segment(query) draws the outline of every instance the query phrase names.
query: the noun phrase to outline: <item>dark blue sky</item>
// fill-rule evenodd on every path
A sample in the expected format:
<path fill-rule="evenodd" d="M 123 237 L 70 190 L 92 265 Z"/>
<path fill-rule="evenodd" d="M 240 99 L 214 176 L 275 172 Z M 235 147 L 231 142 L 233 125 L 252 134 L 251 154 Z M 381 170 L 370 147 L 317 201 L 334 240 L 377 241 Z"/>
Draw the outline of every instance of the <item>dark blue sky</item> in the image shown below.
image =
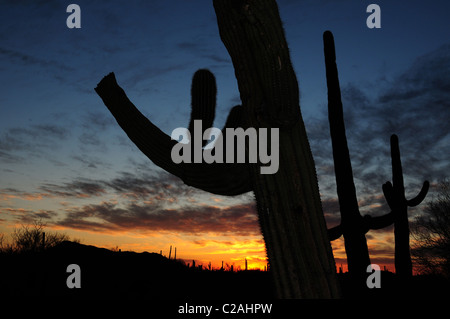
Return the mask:
<path fill-rule="evenodd" d="M 131 215 L 130 206 L 118 202 L 123 195 L 138 191 L 133 183 L 144 183 L 149 195 L 154 184 L 144 182 L 145 178 L 175 185 L 178 191 L 164 193 L 160 199 L 165 206 L 173 203 L 166 198 L 185 198 L 177 207 L 187 207 L 192 196 L 205 205 L 211 205 L 212 197 L 187 188 L 163 174 L 137 150 L 121 130 L 93 89 L 106 73 L 114 71 L 119 83 L 136 106 L 168 135 L 175 127 L 187 127 L 190 110 L 190 84 L 193 73 L 200 68 L 209 68 L 216 76 L 218 91 L 218 107 L 215 126 L 222 127 L 229 109 L 240 102 L 231 59 L 220 39 L 212 2 L 208 0 L 180 1 L 76 1 L 81 8 L 81 29 L 68 29 L 66 7 L 75 1 L 42 1 L 0 1 L 0 195 L 0 227 L 40 217 L 51 225 L 67 225 L 69 212 L 79 212 L 79 229 L 87 228 L 86 208 L 96 206 L 107 209 L 105 202 L 112 202 Z M 326 118 L 326 89 L 322 34 L 326 29 L 334 32 L 347 129 L 361 209 L 366 213 L 379 213 L 387 209 L 381 194 L 381 184 L 390 179 L 389 136 L 394 133 L 399 134 L 407 190 L 414 195 L 424 178 L 434 183 L 448 176 L 450 143 L 448 122 L 450 117 L 450 5 L 448 1 L 375 1 L 381 7 L 381 29 L 369 29 L 366 25 L 366 6 L 374 1 L 304 1 L 280 0 L 278 3 L 301 93 L 301 107 L 316 161 L 324 203 L 330 224 L 335 224 L 336 200 L 328 124 Z M 223 207 L 247 203 L 251 197 L 247 195 L 239 199 L 221 199 Z M 107 220 L 101 215 L 88 222 L 123 227 L 118 220 Z M 146 208 L 141 198 L 136 204 Z"/>

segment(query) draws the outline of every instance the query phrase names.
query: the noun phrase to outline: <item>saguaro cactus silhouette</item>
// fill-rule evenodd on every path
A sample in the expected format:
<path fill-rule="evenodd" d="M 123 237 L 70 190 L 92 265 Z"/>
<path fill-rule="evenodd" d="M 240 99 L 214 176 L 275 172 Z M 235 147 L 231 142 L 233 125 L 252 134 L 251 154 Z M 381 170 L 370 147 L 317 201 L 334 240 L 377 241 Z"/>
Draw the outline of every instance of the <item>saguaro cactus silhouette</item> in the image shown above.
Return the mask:
<path fill-rule="evenodd" d="M 391 148 L 392 170 L 392 182 L 386 182 L 383 186 L 383 192 L 386 200 L 389 206 L 394 213 L 394 226 L 395 248 L 395 266 L 396 272 L 400 277 L 407 278 L 412 276 L 412 265 L 410 253 L 409 236 L 410 235 L 407 208 L 417 206 L 424 200 L 429 188 L 429 182 L 425 181 L 418 195 L 412 199 L 407 200 L 405 196 L 405 192 L 402 168 L 398 137 L 394 134 L 390 138 Z"/>
<path fill-rule="evenodd" d="M 234 195 L 253 190 L 257 203 L 257 210 L 278 297 L 283 298 L 330 298 L 339 296 L 335 266 L 321 205 L 314 163 L 300 111 L 298 83 L 290 61 L 289 52 L 275 0 L 245 1 L 214 0 L 214 5 L 221 38 L 232 59 L 243 106 L 235 106 L 230 113 L 226 126 L 232 127 L 279 128 L 279 170 L 274 174 L 260 174 L 260 164 L 224 164 L 218 163 L 174 164 L 170 157 L 171 149 L 177 141 L 173 141 L 139 112 L 116 82 L 114 74 L 109 74 L 96 87 L 97 92 L 131 140 L 157 165 L 180 178 L 187 184 L 217 194 Z M 208 118 L 215 106 L 213 76 L 208 71 L 201 71 L 201 76 L 194 76 L 192 106 L 196 107 L 198 101 L 209 105 L 202 105 L 200 115 L 193 110 L 191 117 Z M 205 78 L 200 90 L 195 89 L 196 79 Z M 198 99 L 197 94 L 209 97 Z"/>
<path fill-rule="evenodd" d="M 328 31 L 323 34 L 328 94 L 328 113 L 333 153 L 337 190 L 341 215 L 341 222 L 340 229 L 344 237 L 349 272 L 355 275 L 364 276 L 368 265 L 370 265 L 369 253 L 365 236 L 367 229 L 359 210 L 350 157 L 346 136 L 341 97 L 336 60 L 334 41 L 332 33 Z"/>

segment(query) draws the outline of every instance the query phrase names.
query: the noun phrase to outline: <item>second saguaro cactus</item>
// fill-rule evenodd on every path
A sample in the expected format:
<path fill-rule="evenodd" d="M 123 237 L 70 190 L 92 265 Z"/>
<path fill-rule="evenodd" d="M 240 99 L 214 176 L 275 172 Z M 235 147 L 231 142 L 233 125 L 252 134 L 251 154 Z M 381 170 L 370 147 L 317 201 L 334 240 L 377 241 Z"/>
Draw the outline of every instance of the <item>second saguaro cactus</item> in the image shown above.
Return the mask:
<path fill-rule="evenodd" d="M 209 192 L 226 195 L 235 195 L 253 190 L 256 198 L 258 214 L 277 294 L 281 298 L 333 298 L 339 296 L 335 265 L 321 204 L 314 162 L 300 112 L 298 83 L 290 59 L 289 52 L 275 0 L 246 1 L 214 0 L 214 5 L 221 38 L 231 57 L 234 66 L 242 103 L 231 110 L 226 127 L 279 128 L 279 170 L 274 174 L 260 174 L 260 164 L 226 164 L 218 163 L 174 164 L 170 157 L 174 142 L 139 112 L 116 82 L 114 74 L 107 75 L 98 85 L 96 90 L 119 124 L 141 151 L 157 165 L 180 178 L 187 184 Z M 215 98 L 197 99 L 197 94 L 213 94 L 212 76 L 206 73 L 201 76 L 194 76 L 194 82 L 198 79 L 205 79 L 204 90 L 192 89 L 192 107 L 198 106 L 202 111 L 197 114 L 192 110 L 191 118 L 209 119 L 215 104 Z"/>
<path fill-rule="evenodd" d="M 397 275 L 403 278 L 407 278 L 412 276 L 412 265 L 410 253 L 410 248 L 409 237 L 410 235 L 407 208 L 417 206 L 424 200 L 429 188 L 429 182 L 425 181 L 418 195 L 412 199 L 406 200 L 403 174 L 398 137 L 394 134 L 390 138 L 391 149 L 392 171 L 392 182 L 386 182 L 382 187 L 385 198 L 394 215 L 395 258 L 395 267 Z"/>

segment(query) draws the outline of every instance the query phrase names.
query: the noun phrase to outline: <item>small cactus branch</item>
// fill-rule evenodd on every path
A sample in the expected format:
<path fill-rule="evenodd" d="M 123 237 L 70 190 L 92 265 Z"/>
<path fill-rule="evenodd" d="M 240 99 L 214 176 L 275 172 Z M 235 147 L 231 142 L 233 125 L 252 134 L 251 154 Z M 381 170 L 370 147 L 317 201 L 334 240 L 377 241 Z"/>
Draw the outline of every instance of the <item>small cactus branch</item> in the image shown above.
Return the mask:
<path fill-rule="evenodd" d="M 392 212 L 388 212 L 390 213 L 380 216 L 372 217 L 368 215 L 364 216 L 365 222 L 368 231 L 369 230 L 376 230 L 385 228 L 393 224 L 394 222 L 394 213 Z"/>
<path fill-rule="evenodd" d="M 333 241 L 341 237 L 342 235 L 342 227 L 341 225 L 337 225 L 337 226 L 330 228 L 327 230 L 328 234 L 328 237 L 330 241 Z"/>
<path fill-rule="evenodd" d="M 393 187 L 392 183 L 389 181 L 382 185 L 382 189 L 385 199 L 388 204 L 388 206 L 392 209 L 393 206 L 394 208 L 394 202 Z"/>
<path fill-rule="evenodd" d="M 224 195 L 235 195 L 244 193 L 251 190 L 248 171 L 243 165 L 229 165 L 217 163 L 207 164 L 208 163 L 188 164 L 183 163 L 175 164 L 171 158 L 171 151 L 173 147 L 177 142 L 163 132 L 157 127 L 140 112 L 127 97 L 124 91 L 117 83 L 114 73 L 110 73 L 101 80 L 95 89 L 98 94 L 116 119 L 118 123 L 128 136 L 145 155 L 156 165 L 162 168 L 168 172 L 180 178 L 186 184 L 212 193 Z"/>
<path fill-rule="evenodd" d="M 205 129 L 212 127 L 215 116 L 217 87 L 214 75 L 209 70 L 202 69 L 195 72 L 192 80 L 191 93 L 191 111 L 190 122 L 188 128 L 189 132 L 194 132 L 194 120 L 202 120 L 202 126 L 203 128 L 202 137 Z M 203 140 L 202 146 L 206 146 L 207 140 Z"/>
<path fill-rule="evenodd" d="M 373 217 L 369 215 L 365 215 L 363 218 L 363 227 L 365 234 L 370 230 L 376 230 L 386 228 L 394 223 L 394 213 L 390 211 L 390 213 L 380 216 Z M 333 241 L 341 237 L 343 233 L 342 225 L 339 225 L 328 229 L 328 236 L 330 241 Z"/>
<path fill-rule="evenodd" d="M 429 188 L 429 182 L 427 181 L 426 180 L 423 184 L 421 189 L 418 195 L 415 197 L 409 200 L 407 200 L 407 205 L 410 207 L 414 207 L 420 204 L 425 198 L 428 192 Z"/>

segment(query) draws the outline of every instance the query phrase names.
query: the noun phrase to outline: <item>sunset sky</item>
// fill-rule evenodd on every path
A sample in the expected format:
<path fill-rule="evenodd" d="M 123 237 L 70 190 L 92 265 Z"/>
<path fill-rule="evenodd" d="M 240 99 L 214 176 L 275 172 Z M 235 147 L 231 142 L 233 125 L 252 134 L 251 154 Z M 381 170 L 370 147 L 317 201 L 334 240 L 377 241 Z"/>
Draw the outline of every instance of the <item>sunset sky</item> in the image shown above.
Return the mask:
<path fill-rule="evenodd" d="M 170 245 L 177 247 L 177 257 L 219 267 L 221 262 L 242 267 L 246 257 L 250 268 L 265 266 L 265 248 L 260 232 L 252 193 L 234 197 L 217 196 L 187 186 L 149 161 L 125 135 L 94 90 L 101 78 L 112 71 L 132 102 L 155 124 L 169 135 L 176 127 L 187 127 L 190 113 L 190 86 L 193 73 L 200 68 L 207 68 L 215 74 L 218 88 L 215 127 L 222 127 L 230 108 L 240 102 L 233 66 L 219 35 L 211 0 L 179 1 L 86 1 L 0 1 L 0 233 L 9 234 L 14 228 L 40 220 L 47 225 L 47 231 L 64 232 L 86 244 L 126 250 L 168 253 Z M 375 216 L 389 212 L 380 186 L 391 178 L 389 138 L 392 133 L 399 135 L 407 197 L 415 196 L 426 178 L 432 184 L 427 200 L 432 198 L 437 182 L 449 176 L 450 132 L 450 3 L 446 1 L 376 1 L 381 9 L 381 29 L 368 29 L 366 7 L 374 1 L 306 1 L 280 0 L 278 3 L 301 93 L 300 104 L 316 164 L 325 216 L 329 227 L 337 225 L 340 219 L 335 184 L 327 112 L 327 102 L 322 33 L 330 29 L 334 34 L 349 145 L 361 213 Z M 367 237 L 372 261 L 393 270 L 393 228 L 368 232 Z M 66 8 L 73 2 L 81 7 L 81 29 L 68 29 Z M 337 265 L 345 264 L 343 240 L 332 242 Z M 411 220 L 422 211 L 423 205 L 409 210 Z"/>

